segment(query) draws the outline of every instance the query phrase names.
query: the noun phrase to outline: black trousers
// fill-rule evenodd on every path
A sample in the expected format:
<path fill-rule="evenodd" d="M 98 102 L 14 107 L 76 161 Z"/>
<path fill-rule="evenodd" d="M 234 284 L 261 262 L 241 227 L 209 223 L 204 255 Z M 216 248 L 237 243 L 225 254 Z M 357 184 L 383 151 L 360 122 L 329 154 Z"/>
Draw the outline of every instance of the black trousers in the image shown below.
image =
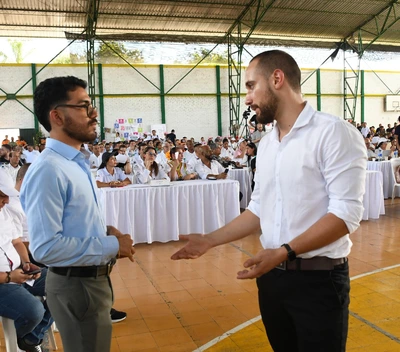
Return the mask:
<path fill-rule="evenodd" d="M 335 267 L 333 271 L 287 271 L 275 269 L 256 280 L 259 291 L 259 302 L 262 318 L 271 346 L 275 352 L 345 352 L 348 328 L 349 300 L 350 283 L 349 279 L 348 262 Z"/>

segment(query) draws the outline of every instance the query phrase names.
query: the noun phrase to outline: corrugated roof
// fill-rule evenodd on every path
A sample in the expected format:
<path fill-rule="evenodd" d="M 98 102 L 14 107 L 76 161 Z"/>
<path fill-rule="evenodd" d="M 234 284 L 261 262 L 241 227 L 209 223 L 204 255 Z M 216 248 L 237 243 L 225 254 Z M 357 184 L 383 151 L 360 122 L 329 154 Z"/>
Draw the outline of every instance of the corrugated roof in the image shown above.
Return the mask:
<path fill-rule="evenodd" d="M 382 26 L 392 24 L 374 43 L 374 49 L 386 49 L 390 46 L 394 46 L 393 50 L 400 49 L 400 21 L 396 21 L 397 13 L 400 17 L 400 6 L 397 1 L 381 0 L 200 0 L 183 0 L 179 1 L 165 0 L 140 0 L 136 1 L 116 0 L 0 0 L 0 36 L 41 37 L 65 37 L 72 38 L 83 32 L 87 25 L 91 2 L 98 4 L 97 24 L 96 35 L 104 39 L 140 41 L 162 41 L 194 43 L 199 42 L 222 42 L 226 40 L 226 34 L 238 18 L 243 17 L 242 33 L 246 34 L 247 26 L 251 26 L 258 6 L 268 8 L 249 39 L 248 44 L 282 44 L 329 47 L 343 39 L 353 35 L 357 43 L 357 29 L 363 27 L 362 35 L 364 43 L 375 39 Z M 396 10 L 388 16 L 388 7 L 393 3 Z"/>

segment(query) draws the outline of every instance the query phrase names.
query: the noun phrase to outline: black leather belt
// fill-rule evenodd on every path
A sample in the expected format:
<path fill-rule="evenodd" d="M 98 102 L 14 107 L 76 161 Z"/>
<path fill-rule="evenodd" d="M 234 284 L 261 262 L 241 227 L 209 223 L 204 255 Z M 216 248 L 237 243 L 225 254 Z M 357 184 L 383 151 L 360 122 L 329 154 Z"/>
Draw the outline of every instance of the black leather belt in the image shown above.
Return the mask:
<path fill-rule="evenodd" d="M 112 259 L 108 264 L 99 266 L 84 266 L 62 267 L 50 267 L 49 270 L 54 273 L 60 275 L 71 277 L 92 277 L 96 278 L 102 276 L 109 276 L 115 263 L 116 263 L 116 259 Z"/>
<path fill-rule="evenodd" d="M 308 271 L 321 270 L 334 270 L 336 266 L 346 263 L 349 260 L 346 258 L 336 258 L 336 259 L 325 257 L 315 257 L 309 259 L 297 258 L 293 262 L 286 261 L 279 264 L 276 268 L 282 270 Z"/>

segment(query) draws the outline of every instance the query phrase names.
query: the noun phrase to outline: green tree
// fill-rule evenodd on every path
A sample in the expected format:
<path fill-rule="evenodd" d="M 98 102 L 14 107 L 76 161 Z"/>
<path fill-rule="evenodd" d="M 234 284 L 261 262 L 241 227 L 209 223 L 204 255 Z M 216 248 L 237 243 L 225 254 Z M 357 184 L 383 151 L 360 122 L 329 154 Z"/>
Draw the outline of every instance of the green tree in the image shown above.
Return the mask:
<path fill-rule="evenodd" d="M 13 40 L 9 39 L 8 41 L 11 47 L 11 49 L 14 55 L 15 61 L 16 63 L 20 63 L 24 61 L 24 59 L 35 49 L 33 49 L 26 53 L 24 53 L 24 43 L 23 41 Z"/>
<path fill-rule="evenodd" d="M 141 51 L 136 49 L 128 50 L 122 42 L 111 41 L 106 43 L 102 42 L 98 49 L 95 53 L 96 62 L 103 63 L 121 63 L 124 61 L 120 58 L 122 57 L 130 63 L 138 63 L 145 62 Z"/>
<path fill-rule="evenodd" d="M 226 49 L 223 53 L 220 53 L 212 52 L 200 63 L 222 64 L 228 64 L 228 53 Z M 187 57 L 187 62 L 191 64 L 195 64 L 199 62 L 202 58 L 208 54 L 209 50 L 205 48 L 200 48 L 202 49 L 197 49 L 193 52 L 189 53 Z"/>

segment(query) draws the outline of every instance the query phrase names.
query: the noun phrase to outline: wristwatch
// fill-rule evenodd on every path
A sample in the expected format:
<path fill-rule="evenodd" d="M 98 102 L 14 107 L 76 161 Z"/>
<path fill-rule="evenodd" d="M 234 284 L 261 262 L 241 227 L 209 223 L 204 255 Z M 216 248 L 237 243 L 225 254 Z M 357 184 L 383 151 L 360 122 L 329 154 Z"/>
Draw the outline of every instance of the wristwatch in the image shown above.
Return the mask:
<path fill-rule="evenodd" d="M 289 245 L 289 244 L 284 243 L 286 244 L 282 244 L 281 247 L 285 247 L 285 249 L 286 249 L 288 253 L 287 254 L 288 260 L 291 262 L 295 260 L 296 260 L 296 254 Z"/>

